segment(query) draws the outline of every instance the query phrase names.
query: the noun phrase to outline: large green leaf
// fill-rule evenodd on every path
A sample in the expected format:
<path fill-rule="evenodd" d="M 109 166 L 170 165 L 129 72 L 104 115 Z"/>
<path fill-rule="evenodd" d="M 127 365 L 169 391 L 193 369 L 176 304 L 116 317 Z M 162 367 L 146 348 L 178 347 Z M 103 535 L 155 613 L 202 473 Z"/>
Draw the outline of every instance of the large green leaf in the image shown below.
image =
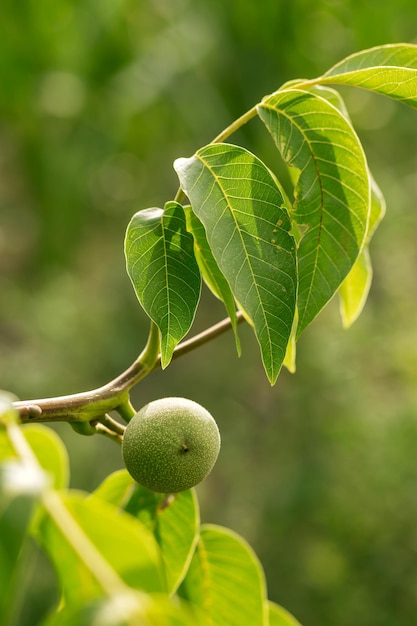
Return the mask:
<path fill-rule="evenodd" d="M 230 318 L 235 337 L 236 346 L 239 356 L 241 352 L 240 342 L 237 330 L 237 323 L 236 304 L 230 287 L 225 277 L 221 271 L 213 255 L 209 246 L 203 224 L 197 217 L 190 206 L 184 207 L 188 230 L 193 234 L 195 254 L 202 276 L 205 282 L 216 297 L 223 301 L 227 312 Z"/>
<path fill-rule="evenodd" d="M 269 626 L 301 626 L 300 624 L 287 610 L 273 602 L 269 601 L 268 603 L 269 619 Z"/>
<path fill-rule="evenodd" d="M 138 519 L 152 531 L 161 549 L 167 582 L 168 592 L 172 594 L 178 587 L 185 575 L 192 557 L 198 539 L 199 527 L 199 509 L 196 495 L 194 490 L 187 490 L 174 495 L 167 496 L 150 491 L 134 482 L 126 470 L 120 470 L 107 477 L 96 491 L 95 495 L 123 509 Z"/>
<path fill-rule="evenodd" d="M 84 494 L 73 492 L 68 494 L 55 494 L 59 500 L 56 515 L 46 514 L 39 527 L 39 538 L 54 565 L 60 579 L 65 601 L 70 606 L 87 602 L 103 595 L 103 589 L 89 566 L 91 560 L 86 550 L 81 553 L 73 548 L 76 544 L 80 548 L 80 535 L 82 544 L 91 544 L 120 578 L 131 587 L 149 592 L 165 591 L 160 558 L 160 552 L 152 534 L 137 520 L 94 496 L 86 498 Z"/>
<path fill-rule="evenodd" d="M 329 69 L 317 82 L 323 83 L 350 85 L 359 87 L 383 94 L 417 108 L 417 46 L 410 44 L 391 44 L 372 48 L 349 56 Z"/>
<path fill-rule="evenodd" d="M 268 620 L 266 597 L 266 587 L 263 570 L 251 547 L 240 537 L 230 530 L 214 525 L 202 525 L 198 546 L 183 584 L 180 589 L 180 594 L 201 609 L 205 619 L 198 626 L 240 626 L 247 624 L 253 626 L 267 626 Z"/>
<path fill-rule="evenodd" d="M 146 312 L 158 327 L 161 335 L 161 364 L 164 369 L 169 363 L 176 345 L 188 332 L 193 322 L 200 295 L 201 281 L 200 274 L 193 250 L 193 236 L 187 232 L 184 212 L 182 206 L 175 202 L 168 202 L 163 210 L 159 208 L 151 208 L 137 212 L 128 225 L 125 241 L 125 252 L 128 272 L 140 303 Z"/>
<path fill-rule="evenodd" d="M 191 158 L 176 160 L 174 165 L 180 180 L 182 188 L 190 200 L 193 210 L 204 226 L 211 251 L 221 271 L 226 278 L 235 298 L 246 317 L 252 324 L 260 346 L 264 367 L 271 383 L 275 382 L 283 362 L 295 312 L 296 290 L 296 257 L 294 240 L 289 232 L 290 223 L 279 188 L 270 172 L 258 158 L 243 148 L 227 144 L 212 144 L 201 149 Z"/>
<path fill-rule="evenodd" d="M 258 113 L 268 129 L 286 162 L 300 171 L 295 190 L 295 201 L 292 217 L 305 229 L 298 248 L 298 267 L 299 277 L 298 308 L 299 314 L 298 335 L 303 331 L 335 293 L 357 259 L 365 239 L 370 205 L 370 184 L 366 160 L 360 143 L 351 125 L 338 109 L 327 100 L 314 93 L 297 89 L 279 92 L 265 99 L 258 107 Z"/>

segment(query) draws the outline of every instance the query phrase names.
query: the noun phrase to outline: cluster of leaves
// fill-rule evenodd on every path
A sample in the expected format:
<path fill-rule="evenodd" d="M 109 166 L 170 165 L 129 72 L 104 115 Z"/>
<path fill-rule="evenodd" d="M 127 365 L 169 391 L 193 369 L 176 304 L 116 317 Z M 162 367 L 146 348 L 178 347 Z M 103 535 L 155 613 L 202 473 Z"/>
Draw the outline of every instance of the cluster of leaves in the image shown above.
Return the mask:
<path fill-rule="evenodd" d="M 348 85 L 370 90 L 417 108 L 417 45 L 397 44 L 373 48 L 348 57 L 316 79 L 291 81 L 269 96 L 233 124 L 210 144 L 198 150 L 191 158 L 178 158 L 174 164 L 182 190 L 162 208 L 140 210 L 131 220 L 126 235 L 127 268 L 141 305 L 160 330 L 162 368 L 169 364 L 174 348 L 190 329 L 198 303 L 202 278 L 216 296 L 223 301 L 234 328 L 238 347 L 236 308 L 240 310 L 255 332 L 267 377 L 274 384 L 283 364 L 293 371 L 296 340 L 331 298 L 339 292 L 343 324 L 346 328 L 358 317 L 366 300 L 372 276 L 368 247 L 371 238 L 385 211 L 384 199 L 370 172 L 361 143 L 352 125 L 340 94 L 331 85 Z M 255 115 L 259 117 L 267 128 L 288 168 L 293 185 L 292 194 L 286 194 L 281 184 L 260 158 L 240 146 L 222 142 Z M 180 202 L 187 198 L 190 204 Z"/>
<path fill-rule="evenodd" d="M 250 624 L 262 626 L 296 626 L 297 622 L 282 608 L 267 600 L 265 578 L 259 561 L 245 541 L 230 530 L 214 525 L 201 525 L 196 494 L 191 490 L 168 496 L 151 492 L 136 484 L 125 469 L 113 473 L 91 494 L 68 489 L 69 467 L 66 450 L 60 438 L 48 427 L 38 424 L 19 427 L 13 406 L 5 399 L 0 399 L 0 536 L 8 539 L 0 544 L 0 617 L 3 624 L 10 623 L 17 589 L 21 582 L 22 562 L 18 557 L 29 533 L 46 552 L 54 566 L 62 595 L 61 609 L 46 618 L 45 626 L 122 626 L 188 626 L 218 624 Z"/>

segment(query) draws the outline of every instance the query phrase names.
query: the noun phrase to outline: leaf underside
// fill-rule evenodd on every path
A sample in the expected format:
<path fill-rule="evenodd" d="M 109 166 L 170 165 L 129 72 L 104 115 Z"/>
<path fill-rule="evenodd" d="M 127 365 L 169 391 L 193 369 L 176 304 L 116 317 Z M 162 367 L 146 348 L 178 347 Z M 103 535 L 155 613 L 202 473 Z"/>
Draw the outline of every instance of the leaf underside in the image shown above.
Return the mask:
<path fill-rule="evenodd" d="M 296 262 L 295 243 L 289 232 L 290 223 L 279 188 L 270 172 L 260 160 L 244 148 L 228 144 L 211 144 L 201 149 L 191 158 L 177 160 L 174 165 L 180 180 L 182 188 L 190 200 L 193 211 L 204 226 L 209 246 L 216 263 L 227 280 L 234 297 L 246 318 L 253 326 L 260 348 L 265 371 L 271 383 L 275 382 L 283 362 L 295 312 L 296 292 Z"/>
<path fill-rule="evenodd" d="M 391 44 L 383 46 L 379 46 L 350 55 L 329 69 L 318 81 L 322 84 L 327 83 L 349 85 L 359 87 L 391 97 L 412 107 L 417 109 L 417 46 L 410 44 Z"/>
<path fill-rule="evenodd" d="M 327 100 L 314 93 L 298 89 L 280 91 L 265 99 L 258 107 L 258 114 L 268 129 L 287 164 L 298 169 L 300 173 L 295 188 L 295 200 L 291 217 L 304 229 L 298 248 L 298 273 L 299 277 L 298 298 L 299 319 L 297 337 L 303 331 L 333 296 L 357 259 L 365 239 L 370 205 L 370 186 L 368 169 L 361 145 L 348 120 Z"/>
<path fill-rule="evenodd" d="M 201 531 L 198 545 L 180 592 L 183 596 L 201 609 L 204 616 L 203 626 L 216 626 L 222 624 L 237 626 L 248 623 L 252 626 L 266 626 L 268 622 L 265 579 L 261 565 L 249 545 L 240 537 L 230 530 L 214 525 L 203 525 Z"/>
<path fill-rule="evenodd" d="M 144 310 L 159 328 L 161 339 L 161 364 L 163 369 L 169 364 L 175 347 L 188 332 L 193 322 L 200 295 L 201 277 L 194 254 L 192 235 L 187 232 L 184 212 L 182 206 L 175 202 L 168 202 L 163 210 L 159 208 L 146 209 L 138 212 L 134 215 L 127 228 L 125 243 L 127 270 L 132 282 L 137 296 Z"/>

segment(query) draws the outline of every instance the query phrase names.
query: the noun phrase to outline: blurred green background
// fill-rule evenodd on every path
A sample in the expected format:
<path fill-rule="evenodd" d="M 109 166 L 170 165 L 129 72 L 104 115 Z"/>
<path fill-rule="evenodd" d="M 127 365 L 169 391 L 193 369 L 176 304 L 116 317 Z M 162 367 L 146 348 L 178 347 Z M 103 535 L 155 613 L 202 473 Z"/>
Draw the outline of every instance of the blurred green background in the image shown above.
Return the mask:
<path fill-rule="evenodd" d="M 290 79 L 316 76 L 348 54 L 370 46 L 400 41 L 417 42 L 417 10 L 414 0 L 383 3 L 354 0 L 192 0 L 42 0 L 3 1 L 0 20 L 0 386 L 24 399 L 71 393 L 101 385 L 127 367 L 143 347 L 148 327 L 124 270 L 123 239 L 126 225 L 135 211 L 173 199 L 178 185 L 172 166 L 175 157 L 189 156 L 263 96 Z M 282 373 L 274 389 L 267 383 L 252 333 L 242 325 L 243 358 L 237 358 L 231 333 L 178 360 L 162 373 L 154 373 L 134 391 L 135 406 L 164 395 L 184 395 L 202 403 L 217 417 L 223 439 L 222 454 L 210 478 L 199 487 L 203 520 L 228 525 L 245 536 L 255 548 L 266 569 L 270 596 L 293 612 L 305 626 L 412 626 L 417 621 L 417 341 L 415 276 L 417 269 L 417 113 L 383 98 L 347 89 L 343 94 L 375 175 L 386 197 L 389 211 L 371 246 L 375 275 L 367 310 L 349 332 L 342 331 L 335 299 L 298 342 L 297 374 Z M 109 440 L 77 436 L 65 423 L 56 426 L 71 454 L 72 486 L 93 489 L 109 471 L 122 467 L 119 449 Z M 19 626 L 34 626 L 55 596 L 53 578 L 41 555 L 33 553 Z M 272 141 L 255 121 L 235 137 L 280 171 Z M 195 327 L 196 331 L 225 316 L 220 304 L 204 292 Z"/>

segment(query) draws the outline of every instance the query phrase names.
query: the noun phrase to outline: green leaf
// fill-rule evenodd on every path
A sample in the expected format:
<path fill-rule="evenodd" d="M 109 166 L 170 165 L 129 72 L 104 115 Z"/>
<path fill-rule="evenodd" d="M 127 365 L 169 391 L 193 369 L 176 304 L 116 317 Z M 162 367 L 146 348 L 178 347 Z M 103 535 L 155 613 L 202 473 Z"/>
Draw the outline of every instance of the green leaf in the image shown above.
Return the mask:
<path fill-rule="evenodd" d="M 344 328 L 349 328 L 360 315 L 366 303 L 372 281 L 373 270 L 369 250 L 369 243 L 377 227 L 385 214 L 385 201 L 382 192 L 371 175 L 371 208 L 365 244 L 355 263 L 339 289 L 339 301 L 340 311 Z M 340 110 L 346 119 L 350 119 L 344 102 L 339 93 L 333 89 L 326 86 L 317 85 L 308 90 L 325 98 Z"/>
<path fill-rule="evenodd" d="M 366 243 L 369 244 L 375 232 L 381 221 L 385 215 L 386 209 L 386 205 L 384 197 L 379 187 L 373 178 L 371 178 L 371 208 L 367 233 L 366 239 Z"/>
<path fill-rule="evenodd" d="M 339 110 L 326 99 L 307 91 L 294 89 L 279 92 L 265 99 L 258 107 L 258 113 L 268 129 L 286 162 L 300 171 L 295 191 L 295 202 L 292 217 L 305 229 L 298 248 L 298 269 L 299 277 L 298 308 L 299 314 L 298 337 L 332 297 L 353 266 L 365 240 L 370 202 L 370 186 L 367 165 L 361 145 L 352 127 Z"/>
<path fill-rule="evenodd" d="M 182 206 L 175 202 L 168 202 L 163 210 L 159 208 L 151 208 L 140 211 L 134 215 L 128 226 L 125 241 L 125 252 L 128 272 L 140 303 L 145 311 L 158 327 L 161 335 L 161 364 L 163 369 L 169 364 L 175 347 L 188 332 L 193 322 L 200 295 L 201 283 L 200 274 L 193 250 L 193 237 L 186 229 L 186 222 Z"/>
<path fill-rule="evenodd" d="M 385 200 L 379 188 L 372 178 L 371 201 L 371 210 L 366 239 L 364 247 L 362 251 L 349 274 L 343 282 L 339 290 L 339 302 L 342 321 L 344 328 L 348 328 L 354 323 L 361 313 L 365 305 L 371 286 L 373 273 L 371 260 L 369 252 L 369 243 L 377 227 L 385 214 Z"/>
<path fill-rule="evenodd" d="M 197 262 L 204 280 L 214 295 L 224 303 L 227 313 L 231 320 L 232 326 L 234 333 L 237 351 L 239 356 L 241 353 L 241 347 L 237 329 L 237 318 L 235 301 L 229 285 L 226 279 L 220 269 L 213 255 L 209 246 L 203 224 L 197 217 L 190 206 L 184 207 L 186 217 L 187 227 L 194 237 L 194 250 Z"/>
<path fill-rule="evenodd" d="M 103 589 L 93 574 L 89 566 L 91 562 L 84 551 L 82 555 L 74 549 L 74 545 L 79 545 L 78 537 L 81 531 L 84 541 L 93 544 L 102 557 L 127 585 L 148 592 L 157 592 L 165 590 L 160 559 L 160 551 L 152 535 L 140 522 L 98 498 L 93 496 L 86 497 L 80 493 L 71 492 L 57 496 L 67 512 L 62 520 L 61 505 L 54 518 L 46 513 L 39 527 L 39 539 L 54 565 L 61 582 L 65 602 L 70 606 L 90 601 L 103 595 Z M 57 522 L 58 518 L 62 523 Z"/>
<path fill-rule="evenodd" d="M 123 509 L 138 519 L 153 532 L 161 550 L 167 582 L 167 586 L 169 594 L 173 594 L 185 576 L 197 543 L 199 531 L 199 509 L 196 495 L 194 490 L 187 490 L 174 495 L 166 496 L 148 490 L 136 483 L 124 469 L 109 475 L 96 491 L 95 495 Z"/>
<path fill-rule="evenodd" d="M 229 626 L 241 626 L 246 623 L 255 626 L 268 626 L 266 596 L 266 588 L 263 570 L 251 547 L 240 537 L 230 530 L 214 525 L 203 525 L 199 542 L 188 572 L 179 593 L 201 609 L 204 616 L 201 626 L 216 626 L 222 624 Z"/>
<path fill-rule="evenodd" d="M 299 622 L 285 609 L 275 603 L 268 601 L 269 621 L 269 626 L 301 626 Z"/>
<path fill-rule="evenodd" d="M 23 426 L 23 432 L 25 437 L 37 458 L 40 465 L 52 478 L 52 485 L 57 489 L 63 489 L 68 487 L 69 483 L 69 460 L 66 448 L 62 441 L 55 431 L 48 427 L 41 424 L 30 424 Z"/>
<path fill-rule="evenodd" d="M 332 67 L 321 77 L 317 79 L 322 85 L 326 83 L 348 85 L 364 88 L 387 96 L 417 108 L 417 46 L 410 44 L 390 44 L 376 47 L 350 55 Z"/>
<path fill-rule="evenodd" d="M 361 313 L 363 309 L 367 299 L 372 281 L 373 272 L 368 247 L 365 246 L 345 280 L 343 282 L 339 290 L 340 301 L 339 299 L 340 312 L 344 329 L 348 328 L 354 323 Z"/>
<path fill-rule="evenodd" d="M 227 144 L 211 144 L 198 151 L 192 158 L 178 159 L 174 163 L 182 188 L 189 198 L 194 212 L 204 225 L 209 245 L 217 264 L 227 280 L 234 296 L 246 318 L 252 323 L 261 351 L 264 367 L 271 384 L 275 382 L 283 362 L 295 312 L 296 288 L 296 259 L 294 239 L 289 233 L 290 223 L 279 188 L 270 172 L 258 158 L 243 148 Z"/>
<path fill-rule="evenodd" d="M 148 496 L 148 504 L 147 509 L 148 513 L 152 511 L 154 518 L 154 533 L 162 552 L 169 593 L 174 593 L 185 576 L 192 558 L 199 537 L 199 509 L 196 495 L 194 490 L 189 490 L 170 495 L 165 497 L 153 492 L 146 493 L 145 488 L 137 485 L 135 494 L 125 508 L 129 512 L 136 515 L 140 520 L 146 513 L 143 508 L 138 510 L 136 503 Z M 149 502 L 150 496 L 154 498 L 154 506 Z"/>
<path fill-rule="evenodd" d="M 385 201 L 382 193 L 371 175 L 371 208 L 365 244 L 355 263 L 339 289 L 339 299 L 340 311 L 344 328 L 348 328 L 354 323 L 361 313 L 366 303 L 372 281 L 372 265 L 368 245 L 371 238 L 385 213 Z M 317 85 L 308 90 L 325 98 L 340 110 L 343 115 L 349 120 L 349 115 L 343 100 L 338 92 L 326 86 Z"/>
<path fill-rule="evenodd" d="M 137 484 L 130 475 L 127 470 L 123 469 L 109 474 L 95 490 L 93 495 L 117 507 L 122 508 L 129 500 Z"/>

